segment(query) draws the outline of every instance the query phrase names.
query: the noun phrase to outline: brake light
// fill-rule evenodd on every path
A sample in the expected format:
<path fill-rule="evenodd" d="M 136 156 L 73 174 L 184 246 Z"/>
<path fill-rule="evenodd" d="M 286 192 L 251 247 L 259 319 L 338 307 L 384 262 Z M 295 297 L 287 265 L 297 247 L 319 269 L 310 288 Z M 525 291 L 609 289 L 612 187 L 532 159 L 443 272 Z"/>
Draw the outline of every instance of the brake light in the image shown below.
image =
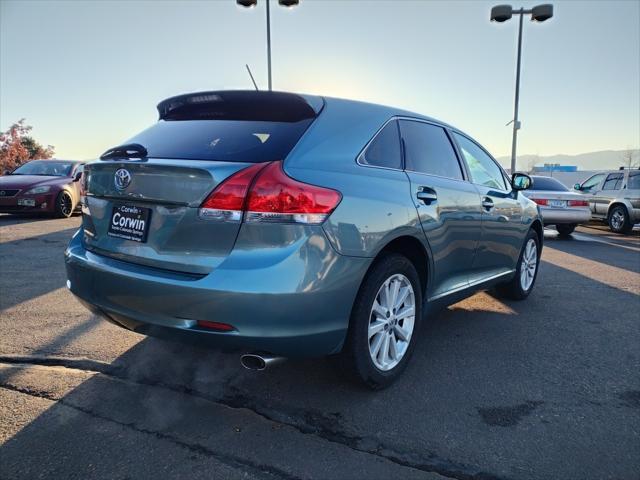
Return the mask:
<path fill-rule="evenodd" d="M 532 199 L 536 204 L 545 206 L 548 205 L 548 200 L 546 199 L 541 199 L 536 198 Z"/>
<path fill-rule="evenodd" d="M 282 162 L 269 162 L 271 163 L 253 165 L 238 172 L 224 181 L 215 188 L 199 208 L 199 217 L 209 219 L 227 221 L 240 221 L 244 218 L 248 222 L 275 222 L 317 224 L 322 223 L 341 201 L 341 194 L 334 190 L 304 183 L 288 177 L 282 169 Z"/>
<path fill-rule="evenodd" d="M 201 206 L 198 213 L 201 218 L 216 220 L 231 221 L 241 221 L 244 204 L 247 192 L 256 174 L 265 167 L 265 164 L 256 164 L 241 170 L 225 180 L 214 189 L 205 200 Z"/>
<path fill-rule="evenodd" d="M 337 206 L 341 200 L 341 194 L 334 190 L 304 183 L 288 177 L 283 170 L 281 162 L 272 162 L 258 176 L 248 195 L 246 221 L 251 222 L 287 222 L 311 224 L 321 224 Z"/>
<path fill-rule="evenodd" d="M 582 200 L 569 200 L 568 202 L 568 206 L 571 207 L 588 207 L 589 205 L 588 201 Z"/>

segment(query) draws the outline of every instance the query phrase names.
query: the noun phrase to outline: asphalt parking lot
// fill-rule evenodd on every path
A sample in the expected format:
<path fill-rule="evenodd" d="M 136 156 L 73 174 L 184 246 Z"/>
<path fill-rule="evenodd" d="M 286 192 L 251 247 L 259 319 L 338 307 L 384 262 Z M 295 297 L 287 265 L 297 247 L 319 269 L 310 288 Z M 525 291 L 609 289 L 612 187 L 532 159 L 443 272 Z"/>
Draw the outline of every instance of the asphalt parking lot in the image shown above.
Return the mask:
<path fill-rule="evenodd" d="M 411 363 L 401 380 L 383 392 L 368 392 L 342 379 L 329 362 L 321 359 L 284 363 L 264 373 L 242 370 L 237 356 L 149 338 L 119 329 L 92 316 L 66 291 L 62 251 L 81 220 L 77 217 L 65 220 L 0 217 L 0 478 L 266 478 L 287 479 L 414 478 L 437 479 L 638 479 L 640 470 L 640 231 L 626 237 L 612 234 L 602 226 L 580 227 L 571 239 L 559 239 L 553 231 L 547 232 L 537 287 L 526 302 L 504 302 L 482 292 L 427 320 Z"/>

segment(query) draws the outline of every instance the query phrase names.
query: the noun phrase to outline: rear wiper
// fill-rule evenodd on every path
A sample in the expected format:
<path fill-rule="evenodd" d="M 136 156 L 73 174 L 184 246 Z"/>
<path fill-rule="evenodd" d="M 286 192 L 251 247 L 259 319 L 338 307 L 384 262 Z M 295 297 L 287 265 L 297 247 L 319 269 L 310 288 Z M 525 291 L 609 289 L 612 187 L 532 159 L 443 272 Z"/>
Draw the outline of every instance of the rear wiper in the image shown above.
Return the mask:
<path fill-rule="evenodd" d="M 118 158 L 144 158 L 148 155 L 147 149 L 143 146 L 139 144 L 134 143 L 117 146 L 109 149 L 100 156 L 100 160 L 106 160 Z"/>

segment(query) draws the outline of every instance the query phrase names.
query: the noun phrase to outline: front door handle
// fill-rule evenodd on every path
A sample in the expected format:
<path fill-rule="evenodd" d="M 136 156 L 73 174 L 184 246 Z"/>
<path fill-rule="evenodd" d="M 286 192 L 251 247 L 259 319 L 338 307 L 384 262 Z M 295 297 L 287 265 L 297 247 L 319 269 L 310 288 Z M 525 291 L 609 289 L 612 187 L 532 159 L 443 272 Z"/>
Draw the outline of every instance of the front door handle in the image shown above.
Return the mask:
<path fill-rule="evenodd" d="M 492 209 L 494 207 L 494 203 L 492 199 L 488 197 L 484 197 L 482 200 L 482 207 L 486 209 L 487 211 Z"/>
<path fill-rule="evenodd" d="M 426 204 L 430 204 L 433 202 L 437 201 L 437 196 L 436 192 L 430 189 L 426 188 L 423 187 L 423 189 L 417 192 L 417 198 Z"/>

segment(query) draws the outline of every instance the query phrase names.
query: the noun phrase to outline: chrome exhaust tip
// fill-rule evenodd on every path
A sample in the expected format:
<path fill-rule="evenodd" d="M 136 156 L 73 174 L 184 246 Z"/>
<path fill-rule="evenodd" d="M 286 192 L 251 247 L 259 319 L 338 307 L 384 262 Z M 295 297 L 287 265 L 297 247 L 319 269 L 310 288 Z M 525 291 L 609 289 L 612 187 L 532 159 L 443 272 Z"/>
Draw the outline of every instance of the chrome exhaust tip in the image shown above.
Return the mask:
<path fill-rule="evenodd" d="M 243 354 L 240 358 L 241 365 L 245 368 L 249 370 L 262 371 L 271 366 L 284 361 L 285 359 L 284 357 L 274 356 L 269 354 L 257 353 L 250 353 L 246 354 Z"/>

